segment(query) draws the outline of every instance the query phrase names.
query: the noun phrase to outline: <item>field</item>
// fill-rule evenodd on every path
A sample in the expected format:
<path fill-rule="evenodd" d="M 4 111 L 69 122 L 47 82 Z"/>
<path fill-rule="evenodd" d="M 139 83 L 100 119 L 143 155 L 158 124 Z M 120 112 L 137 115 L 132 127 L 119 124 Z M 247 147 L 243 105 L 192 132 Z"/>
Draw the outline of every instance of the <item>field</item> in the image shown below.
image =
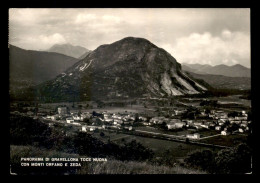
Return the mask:
<path fill-rule="evenodd" d="M 211 138 L 200 140 L 200 142 L 208 143 L 216 145 L 220 145 L 229 146 L 231 147 L 239 144 L 246 141 L 247 137 L 246 135 L 238 134 L 230 134 L 232 135 L 222 136 L 224 135 L 216 136 Z"/>
<path fill-rule="evenodd" d="M 106 136 L 102 137 L 97 133 L 93 134 L 93 136 L 100 139 L 100 140 L 107 141 L 109 137 L 107 136 L 110 136 L 110 140 L 114 142 L 114 143 L 121 144 L 135 140 L 145 146 L 151 149 L 155 152 L 155 155 L 160 156 L 164 151 L 168 150 L 172 151 L 173 155 L 177 158 L 183 158 L 190 152 L 199 149 L 209 149 L 207 148 L 196 145 L 183 143 L 171 141 L 143 137 L 131 135 L 112 133 L 104 132 Z"/>
<path fill-rule="evenodd" d="M 241 96 L 239 95 L 230 95 L 232 96 L 222 97 L 210 97 L 207 99 L 213 100 L 217 100 L 222 103 L 235 103 L 243 105 L 249 107 L 251 107 L 251 100 L 242 99 L 238 98 Z"/>
<path fill-rule="evenodd" d="M 215 130 L 212 130 L 204 129 L 203 128 L 197 131 L 197 134 L 198 132 L 201 136 L 201 138 L 210 136 L 220 134 L 220 132 Z"/>
<path fill-rule="evenodd" d="M 147 109 L 146 109 L 142 106 L 138 105 L 134 105 L 131 107 L 132 106 L 118 107 L 107 107 L 101 108 L 85 109 L 80 110 L 83 112 L 91 112 L 95 111 L 97 112 L 101 112 L 105 111 L 111 113 L 122 113 L 126 111 L 129 113 L 141 113 L 147 111 Z M 78 111 L 78 109 L 74 109 L 70 111 L 73 112 L 73 110 Z"/>
<path fill-rule="evenodd" d="M 220 133 L 214 130 L 202 129 L 195 130 L 197 129 L 180 129 L 175 131 L 161 130 L 157 128 L 151 127 L 150 126 L 144 127 L 140 126 L 142 127 L 135 127 L 135 130 L 140 130 L 145 131 L 158 133 L 162 133 L 171 135 L 175 135 L 184 137 L 188 134 L 198 133 L 202 136 L 200 137 L 205 137 L 215 135 Z"/>

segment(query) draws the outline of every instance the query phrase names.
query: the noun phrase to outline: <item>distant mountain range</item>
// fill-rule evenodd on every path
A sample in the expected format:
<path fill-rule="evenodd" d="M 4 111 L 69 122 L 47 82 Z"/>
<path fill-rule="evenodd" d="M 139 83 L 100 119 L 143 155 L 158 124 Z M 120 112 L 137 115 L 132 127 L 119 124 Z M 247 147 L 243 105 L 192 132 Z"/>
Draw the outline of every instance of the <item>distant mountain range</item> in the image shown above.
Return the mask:
<path fill-rule="evenodd" d="M 144 97 L 148 96 L 153 97 L 173 96 L 189 94 L 197 94 L 205 92 L 210 88 L 251 89 L 251 80 L 250 75 L 247 77 L 237 77 L 245 74 L 248 69 L 240 65 L 236 65 L 231 67 L 222 65 L 213 67 L 214 66 L 196 64 L 182 65 L 177 62 L 175 58 L 163 49 L 158 47 L 149 41 L 142 38 L 127 37 L 111 44 L 102 45 L 93 51 L 86 52 L 78 59 L 58 53 L 52 52 L 26 50 L 10 45 L 9 49 L 10 61 L 10 93 L 13 98 L 25 99 L 25 97 L 31 96 L 43 100 L 51 102 L 58 101 L 80 101 L 104 98 L 123 97 L 123 98 L 140 97 Z M 237 75 L 233 77 L 221 75 L 214 75 L 214 73 L 221 73 L 228 72 L 226 68 L 230 68 L 229 75 Z"/>
<path fill-rule="evenodd" d="M 193 79 L 194 78 L 203 80 L 207 83 L 212 87 L 220 89 L 232 89 L 247 90 L 251 89 L 251 78 L 249 77 L 230 77 L 221 75 L 205 74 L 198 74 L 186 71 L 189 76 L 191 75 Z"/>
<path fill-rule="evenodd" d="M 39 51 L 25 50 L 9 44 L 9 57 L 10 77 L 9 75 L 10 83 L 10 89 L 12 90 L 16 89 L 30 86 L 35 85 L 54 78 L 59 74 L 63 72 L 79 60 L 62 54 L 56 53 L 47 52 Z"/>
<path fill-rule="evenodd" d="M 231 77 L 251 77 L 251 69 L 245 67 L 239 64 L 237 64 L 232 66 L 222 65 L 224 64 L 213 66 L 209 65 L 195 64 L 189 64 L 183 63 L 182 65 L 182 69 L 186 71 L 192 72 L 198 74 L 206 74 L 221 75 Z"/>
<path fill-rule="evenodd" d="M 47 50 L 45 51 L 58 53 L 62 54 L 72 57 L 81 59 L 85 57 L 87 54 L 91 52 L 91 51 L 83 47 L 79 46 L 74 46 L 70 44 L 56 44 L 54 45 L 50 48 Z"/>
<path fill-rule="evenodd" d="M 148 40 L 141 38 L 128 37 L 111 44 L 100 46 L 89 54 L 82 60 L 81 60 L 52 80 L 46 82 L 37 86 L 37 92 L 40 96 L 40 98 L 46 98 L 51 101 L 87 100 L 95 99 L 105 97 L 131 97 L 154 96 L 162 97 L 163 96 L 171 96 L 189 94 L 198 94 L 208 89 L 200 85 L 188 77 L 181 69 L 181 65 L 167 52 L 163 49 L 159 48 Z"/>

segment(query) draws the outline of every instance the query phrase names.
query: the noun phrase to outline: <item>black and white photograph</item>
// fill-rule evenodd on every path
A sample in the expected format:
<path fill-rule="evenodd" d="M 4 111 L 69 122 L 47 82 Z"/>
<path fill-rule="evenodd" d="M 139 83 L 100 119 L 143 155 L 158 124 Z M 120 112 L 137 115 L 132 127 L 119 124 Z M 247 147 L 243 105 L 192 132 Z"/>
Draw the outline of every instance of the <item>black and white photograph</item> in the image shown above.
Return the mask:
<path fill-rule="evenodd" d="M 9 93 L 10 175 L 98 175 L 183 174 L 253 174 L 253 128 L 251 97 L 251 8 L 8 8 Z"/>

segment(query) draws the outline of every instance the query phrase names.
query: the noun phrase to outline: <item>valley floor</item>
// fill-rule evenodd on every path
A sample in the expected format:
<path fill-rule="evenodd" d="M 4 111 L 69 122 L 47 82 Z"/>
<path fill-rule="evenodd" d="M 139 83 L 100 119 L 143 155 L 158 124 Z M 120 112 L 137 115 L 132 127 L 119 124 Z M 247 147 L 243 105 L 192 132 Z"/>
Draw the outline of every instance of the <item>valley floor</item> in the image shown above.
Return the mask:
<path fill-rule="evenodd" d="M 152 150 L 157 158 L 163 157 L 165 152 L 169 151 L 176 162 L 176 166 L 170 167 L 163 165 L 155 165 L 147 161 L 140 162 L 134 161 L 123 162 L 115 159 L 110 159 L 105 162 L 85 162 L 79 167 L 73 167 L 69 172 L 65 171 L 65 173 L 72 174 L 202 174 L 207 172 L 197 170 L 193 170 L 183 167 L 184 159 L 188 157 L 191 153 L 198 151 L 209 150 L 215 153 L 222 149 L 229 149 L 239 144 L 247 142 L 247 138 L 250 133 L 249 126 L 252 121 L 246 120 L 240 120 L 240 124 L 244 123 L 243 132 L 233 131 L 228 135 L 223 135 L 221 132 L 231 125 L 228 116 L 230 111 L 240 112 L 245 109 L 250 112 L 251 108 L 251 101 L 242 99 L 237 96 L 231 96 L 233 97 L 207 98 L 207 100 L 219 100 L 221 105 L 225 103 L 233 105 L 233 101 L 240 104 L 232 108 L 227 106 L 217 108 L 210 106 L 205 107 L 200 104 L 206 100 L 204 98 L 184 98 L 174 101 L 174 104 L 165 104 L 160 100 L 155 103 L 132 104 L 120 107 L 113 107 L 109 106 L 101 107 L 86 107 L 90 104 L 83 102 L 75 103 L 46 103 L 39 104 L 38 111 L 46 116 L 35 116 L 32 111 L 36 108 L 33 105 L 25 107 L 13 104 L 11 112 L 21 114 L 38 120 L 48 125 L 51 129 L 59 131 L 63 133 L 68 137 L 79 132 L 83 132 L 105 143 L 112 142 L 119 145 L 123 145 L 128 142 L 135 141 Z M 13 173 L 20 168 L 20 157 L 81 157 L 77 154 L 72 154 L 46 149 L 42 149 L 32 146 L 25 146 L 11 145 L 10 151 L 11 153 L 11 168 Z M 195 119 L 184 119 L 186 125 L 179 129 L 169 130 L 157 122 L 153 124 L 152 119 L 156 119 L 160 116 L 169 124 L 171 120 L 182 120 L 182 115 L 177 115 L 185 110 L 189 111 L 191 106 L 195 112 L 197 110 Z M 66 114 L 64 119 L 57 119 L 57 108 L 62 105 L 67 106 L 70 110 L 70 116 Z M 104 116 L 102 118 L 94 115 L 101 115 L 99 114 L 110 116 L 115 116 L 114 121 L 123 121 L 123 117 L 128 117 L 126 121 L 127 125 L 123 124 L 121 125 L 113 122 L 107 123 Z M 216 115 L 219 113 L 225 117 L 226 122 L 223 123 L 222 130 L 216 130 L 215 127 L 222 124 L 221 120 L 217 118 L 210 118 L 209 115 Z M 67 118 L 77 117 L 82 114 L 88 115 L 87 120 L 76 120 L 68 123 Z M 197 138 L 188 138 L 188 135 L 197 134 L 201 135 Z M 210 113 L 205 116 L 206 109 L 215 113 Z M 129 127 L 131 124 L 131 130 L 125 130 L 125 126 Z M 18 112 L 23 110 L 29 112 Z M 145 120 L 138 120 L 144 117 Z M 208 127 L 213 124 L 213 128 Z"/>

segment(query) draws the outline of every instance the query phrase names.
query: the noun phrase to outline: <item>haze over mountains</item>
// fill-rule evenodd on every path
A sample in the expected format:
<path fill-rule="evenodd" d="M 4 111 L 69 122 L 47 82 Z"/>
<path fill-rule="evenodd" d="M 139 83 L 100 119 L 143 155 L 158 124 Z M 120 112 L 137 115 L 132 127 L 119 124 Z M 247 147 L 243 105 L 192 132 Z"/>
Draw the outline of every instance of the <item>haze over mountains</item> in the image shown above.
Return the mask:
<path fill-rule="evenodd" d="M 222 65 L 224 64 L 213 66 L 209 65 L 205 64 L 206 65 L 198 64 L 191 64 L 183 63 L 182 66 L 183 70 L 191 72 L 198 74 L 206 74 L 221 75 L 231 77 L 251 77 L 251 70 L 239 64 L 237 64 L 232 66 Z"/>
<path fill-rule="evenodd" d="M 128 37 L 108 45 L 102 45 L 93 51 L 82 60 L 78 62 L 54 79 L 38 86 L 38 92 L 43 96 L 55 100 L 70 100 L 73 98 L 76 100 L 86 100 L 92 97 L 97 98 L 111 96 L 134 97 L 138 96 L 138 97 L 150 95 L 157 96 L 171 96 L 187 94 L 196 94 L 206 90 L 207 89 L 192 80 L 181 70 L 181 65 L 169 53 L 153 44 L 147 40 L 142 38 Z"/>
<path fill-rule="evenodd" d="M 211 86 L 215 88 L 222 89 L 233 89 L 246 90 L 250 90 L 251 88 L 251 78 L 249 77 L 230 77 L 221 75 L 205 74 L 198 74 L 191 72 L 185 71 L 194 78 L 203 80 Z"/>
<path fill-rule="evenodd" d="M 39 51 L 25 50 L 9 44 L 9 57 L 10 77 L 9 75 L 10 83 L 10 87 L 13 88 L 26 87 L 44 82 L 45 81 L 55 78 L 59 74 L 74 64 L 79 60 L 62 54 L 56 53 Z"/>
<path fill-rule="evenodd" d="M 50 48 L 47 50 L 45 51 L 58 53 L 62 54 L 72 57 L 81 59 L 85 57 L 87 54 L 91 52 L 91 51 L 83 47 L 79 46 L 74 46 L 70 44 L 56 44 L 54 45 Z"/>

